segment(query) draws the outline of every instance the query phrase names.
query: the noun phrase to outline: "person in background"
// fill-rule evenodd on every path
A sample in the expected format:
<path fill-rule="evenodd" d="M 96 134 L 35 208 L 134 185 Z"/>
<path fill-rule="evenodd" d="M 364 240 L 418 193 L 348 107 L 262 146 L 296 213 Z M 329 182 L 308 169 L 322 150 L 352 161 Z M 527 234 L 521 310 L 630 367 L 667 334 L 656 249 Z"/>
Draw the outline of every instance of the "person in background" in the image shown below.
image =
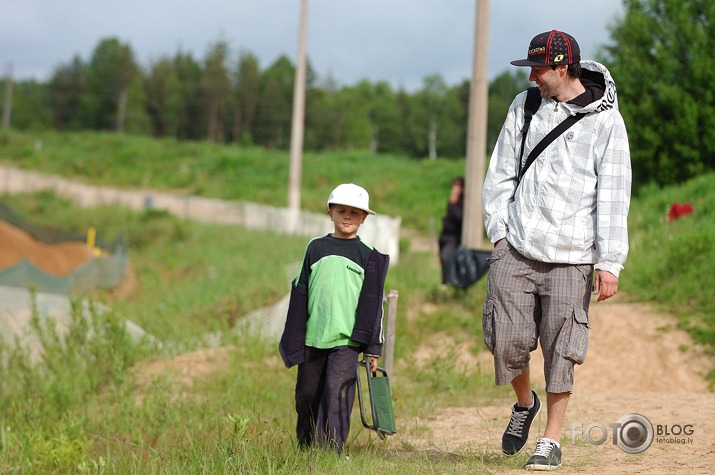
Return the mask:
<path fill-rule="evenodd" d="M 442 229 L 440 233 L 438 242 L 439 246 L 439 254 L 442 274 L 441 279 L 442 288 L 445 290 L 449 282 L 449 267 L 453 256 L 457 248 L 461 243 L 463 210 L 464 190 L 465 182 L 463 177 L 459 176 L 453 178 L 449 197 L 447 202 L 446 213 L 442 220 Z"/>
<path fill-rule="evenodd" d="M 360 239 L 357 232 L 368 216 L 376 213 L 369 209 L 369 193 L 360 186 L 351 183 L 338 185 L 331 193 L 327 202 L 329 215 L 335 230 L 330 234 L 312 239 L 307 246 L 299 274 L 292 285 L 285 327 L 279 345 L 279 351 L 286 367 L 298 366 L 297 380 L 295 388 L 295 406 L 297 414 L 296 433 L 299 447 L 307 448 L 315 444 L 334 448 L 341 454 L 348 436 L 357 380 L 358 354 L 363 353 L 363 362 L 368 357 L 372 372 L 377 371 L 377 362 L 382 352 L 382 328 L 384 285 L 390 258 Z"/>
<path fill-rule="evenodd" d="M 574 381 L 574 365 L 583 363 L 588 347 L 589 330 L 588 311 L 592 289 L 599 303 L 615 295 L 628 251 L 627 215 L 629 210 L 632 175 L 627 131 L 618 107 L 615 83 L 606 67 L 594 61 L 581 61 L 579 45 L 571 35 L 553 29 L 531 39 L 526 59 L 513 61 L 511 65 L 531 67 L 529 80 L 535 82 L 540 92 L 541 104 L 533 116 L 521 155 L 526 92 L 519 94 L 512 102 L 491 158 L 483 190 L 485 229 L 495 247 L 491 257 L 483 316 L 484 341 L 494 357 L 496 385 L 511 384 L 517 399 L 508 425 L 502 437 L 502 451 L 509 456 L 520 452 L 528 440 L 530 427 L 541 406 L 538 396 L 531 388 L 529 369 L 530 352 L 540 343 L 543 352 L 546 389 L 547 419 L 545 428 L 524 468 L 531 470 L 552 470 L 561 465 L 561 439 L 563 422 Z M 583 115 L 543 150 L 528 169 L 523 167 L 531 151 L 558 124 L 576 113 Z"/>

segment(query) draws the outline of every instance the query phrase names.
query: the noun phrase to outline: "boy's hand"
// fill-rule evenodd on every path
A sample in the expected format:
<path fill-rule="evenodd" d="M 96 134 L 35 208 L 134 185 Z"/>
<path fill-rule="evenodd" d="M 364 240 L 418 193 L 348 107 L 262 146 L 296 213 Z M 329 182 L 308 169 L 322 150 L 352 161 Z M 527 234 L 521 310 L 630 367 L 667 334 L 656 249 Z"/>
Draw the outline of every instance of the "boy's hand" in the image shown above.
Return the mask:
<path fill-rule="evenodd" d="M 378 365 L 378 361 L 379 357 L 375 356 L 368 356 L 367 358 L 369 359 L 370 365 L 370 370 L 373 374 L 377 371 Z M 364 356 L 363 358 L 363 362 L 367 361 L 366 360 Z"/>

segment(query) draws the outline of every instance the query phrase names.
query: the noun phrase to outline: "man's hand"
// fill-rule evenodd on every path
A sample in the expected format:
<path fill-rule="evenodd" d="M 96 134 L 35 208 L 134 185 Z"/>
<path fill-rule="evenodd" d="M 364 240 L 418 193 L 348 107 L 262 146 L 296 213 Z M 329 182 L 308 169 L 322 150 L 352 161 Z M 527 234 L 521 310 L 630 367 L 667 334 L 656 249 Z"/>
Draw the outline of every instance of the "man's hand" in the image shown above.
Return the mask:
<path fill-rule="evenodd" d="M 616 294 L 618 289 L 618 278 L 609 272 L 602 270 L 597 270 L 594 282 L 594 288 L 593 293 L 598 295 L 597 303 L 598 302 L 605 300 Z"/>

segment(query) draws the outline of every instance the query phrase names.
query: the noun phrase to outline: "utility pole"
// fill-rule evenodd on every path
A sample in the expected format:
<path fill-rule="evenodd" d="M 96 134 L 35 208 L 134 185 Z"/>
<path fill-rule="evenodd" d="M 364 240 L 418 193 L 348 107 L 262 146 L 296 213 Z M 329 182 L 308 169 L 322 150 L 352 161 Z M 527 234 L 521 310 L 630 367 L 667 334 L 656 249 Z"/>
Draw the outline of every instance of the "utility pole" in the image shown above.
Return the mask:
<path fill-rule="evenodd" d="M 485 170 L 488 88 L 487 68 L 488 58 L 489 0 L 476 0 L 476 10 L 473 55 L 473 67 L 470 88 L 469 111 L 467 138 L 467 152 L 465 182 L 464 216 L 462 235 L 462 242 L 465 247 L 473 249 L 482 249 L 484 229 L 482 207 L 483 209 L 482 193 Z"/>
<path fill-rule="evenodd" d="M 297 228 L 300 206 L 301 177 L 303 142 L 304 134 L 303 130 L 304 124 L 306 68 L 306 40 L 307 30 L 308 0 L 301 0 L 301 13 L 299 33 L 299 40 L 297 64 L 294 83 L 293 107 L 291 133 L 289 183 L 288 196 L 289 232 L 294 232 Z"/>
<path fill-rule="evenodd" d="M 12 63 L 10 63 L 7 68 L 7 72 L 5 82 L 5 86 L 3 106 L 2 123 L 2 128 L 6 129 L 10 127 L 11 119 L 12 104 L 13 86 L 13 80 Z"/>

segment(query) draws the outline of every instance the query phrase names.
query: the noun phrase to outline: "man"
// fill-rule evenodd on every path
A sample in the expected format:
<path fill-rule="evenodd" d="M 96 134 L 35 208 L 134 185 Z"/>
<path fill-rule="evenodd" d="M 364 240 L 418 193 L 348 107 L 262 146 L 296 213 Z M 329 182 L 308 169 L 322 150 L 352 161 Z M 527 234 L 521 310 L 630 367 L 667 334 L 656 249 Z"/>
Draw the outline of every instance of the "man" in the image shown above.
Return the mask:
<path fill-rule="evenodd" d="M 520 452 L 528 440 L 530 426 L 542 406 L 538 396 L 531 388 L 529 373 L 530 354 L 540 341 L 543 354 L 546 385 L 547 422 L 545 430 L 524 468 L 532 470 L 551 470 L 561 465 L 561 440 L 563 421 L 574 380 L 574 365 L 583 363 L 588 345 L 588 309 L 591 291 L 602 301 L 617 293 L 619 273 L 625 262 L 628 250 L 627 225 L 631 183 L 630 156 L 626 128 L 618 109 L 615 84 L 608 70 L 595 61 L 580 61 L 580 48 L 572 35 L 553 30 L 535 36 L 530 43 L 527 59 L 512 61 L 511 65 L 531 67 L 529 79 L 538 85 L 542 103 L 534 114 L 522 148 L 526 92 L 519 94 L 511 105 L 493 153 L 483 189 L 485 228 L 495 247 L 491 257 L 483 319 L 485 343 L 494 356 L 496 385 L 511 383 L 517 398 L 509 424 L 502 438 L 502 451 L 509 456 Z M 545 136 L 562 121 L 575 114 L 584 114 L 544 149 L 528 168 L 524 166 L 530 153 Z"/>

